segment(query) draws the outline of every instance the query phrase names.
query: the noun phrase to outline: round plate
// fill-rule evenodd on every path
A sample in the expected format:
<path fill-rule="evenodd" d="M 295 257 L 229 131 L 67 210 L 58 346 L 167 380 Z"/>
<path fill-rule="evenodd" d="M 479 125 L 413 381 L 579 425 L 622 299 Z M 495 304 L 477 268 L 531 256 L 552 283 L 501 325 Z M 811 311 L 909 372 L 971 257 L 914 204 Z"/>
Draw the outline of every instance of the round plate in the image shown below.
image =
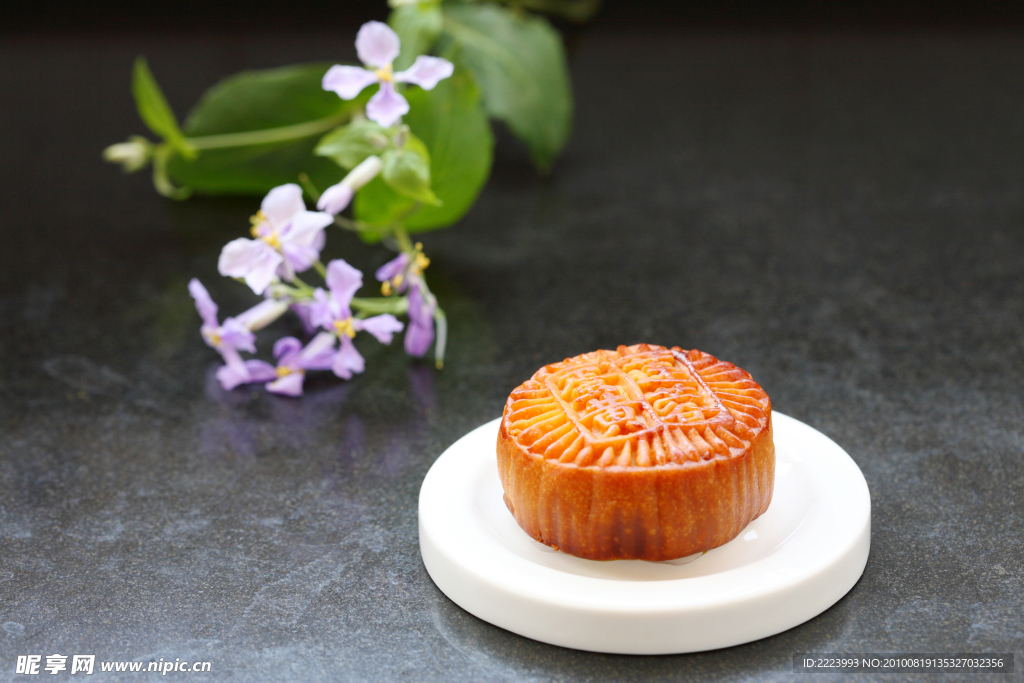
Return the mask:
<path fill-rule="evenodd" d="M 496 444 L 500 418 L 467 433 L 440 456 L 425 477 L 419 500 L 420 549 L 426 569 L 439 588 L 458 605 L 485 621 L 532 639 L 576 649 L 625 654 L 669 654 L 723 648 L 767 637 L 807 621 L 830 607 L 852 588 L 864 570 L 870 547 L 870 497 L 864 477 L 850 456 L 825 435 L 794 419 L 772 411 L 776 455 L 775 487 L 771 507 L 728 544 L 696 556 L 661 563 L 627 560 L 601 562 L 577 558 L 548 548 L 523 532 L 505 506 L 496 464 Z"/>

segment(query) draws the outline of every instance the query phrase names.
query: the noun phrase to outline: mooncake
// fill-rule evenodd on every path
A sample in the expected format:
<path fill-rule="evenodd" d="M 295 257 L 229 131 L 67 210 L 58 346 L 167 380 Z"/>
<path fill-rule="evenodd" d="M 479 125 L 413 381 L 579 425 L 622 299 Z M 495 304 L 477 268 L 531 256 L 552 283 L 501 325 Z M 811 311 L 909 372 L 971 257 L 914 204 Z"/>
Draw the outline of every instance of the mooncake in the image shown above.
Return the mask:
<path fill-rule="evenodd" d="M 505 406 L 497 443 L 498 467 L 506 505 L 521 528 L 535 540 L 572 555 L 593 560 L 635 559 L 664 562 L 715 548 L 735 538 L 749 523 L 767 510 L 773 494 L 775 462 L 769 397 L 746 371 L 701 351 L 642 344 L 588 353 L 543 367 L 511 393 Z"/>

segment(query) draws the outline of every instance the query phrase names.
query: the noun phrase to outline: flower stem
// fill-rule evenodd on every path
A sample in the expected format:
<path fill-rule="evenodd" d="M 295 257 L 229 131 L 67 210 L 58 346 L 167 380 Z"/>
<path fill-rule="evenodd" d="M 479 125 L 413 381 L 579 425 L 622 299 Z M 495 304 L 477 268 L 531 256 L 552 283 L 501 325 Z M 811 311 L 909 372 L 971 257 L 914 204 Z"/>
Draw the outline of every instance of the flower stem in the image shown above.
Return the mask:
<path fill-rule="evenodd" d="M 365 313 L 374 314 L 390 313 L 394 315 L 402 315 L 407 313 L 408 309 L 408 298 L 404 297 L 384 297 L 362 298 L 353 298 L 350 303 L 351 307 Z"/>
<path fill-rule="evenodd" d="M 311 198 L 314 203 L 318 202 L 321 195 L 319 191 L 311 181 L 309 177 L 305 172 L 300 172 L 298 178 L 300 184 L 304 190 Z"/>
<path fill-rule="evenodd" d="M 410 238 L 404 227 L 400 223 L 396 223 L 392 229 L 392 233 L 401 251 L 412 256 L 415 250 Z"/>
<path fill-rule="evenodd" d="M 333 116 L 297 124 L 261 130 L 185 138 L 186 142 L 197 150 L 207 150 L 287 142 L 306 138 L 325 133 L 351 119 L 351 114 L 346 112 Z"/>
<path fill-rule="evenodd" d="M 303 281 L 296 275 L 292 278 L 292 286 L 299 292 L 301 297 L 307 298 L 311 297 L 315 289 Z"/>
<path fill-rule="evenodd" d="M 313 263 L 314 269 L 319 273 L 322 278 L 326 279 L 327 272 L 325 266 L 318 260 Z"/>
<path fill-rule="evenodd" d="M 435 364 L 437 369 L 442 369 L 444 364 L 444 357 L 446 345 L 447 333 L 447 327 L 446 316 L 443 310 L 439 307 L 435 307 L 433 315 L 436 330 L 435 353 Z"/>
<path fill-rule="evenodd" d="M 351 231 L 360 232 L 366 229 L 365 224 L 360 221 L 356 221 L 339 215 L 335 216 L 335 224 L 344 229 L 351 230 Z"/>

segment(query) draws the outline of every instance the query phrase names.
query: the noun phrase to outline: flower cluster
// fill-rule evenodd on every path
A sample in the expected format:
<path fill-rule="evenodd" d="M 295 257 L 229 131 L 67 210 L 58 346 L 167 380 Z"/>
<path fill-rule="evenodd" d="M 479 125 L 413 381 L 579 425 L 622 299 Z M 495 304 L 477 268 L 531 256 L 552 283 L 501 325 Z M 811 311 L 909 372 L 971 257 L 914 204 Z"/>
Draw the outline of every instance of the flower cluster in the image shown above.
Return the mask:
<path fill-rule="evenodd" d="M 244 281 L 263 301 L 240 315 L 218 322 L 218 307 L 198 279 L 189 282 L 189 290 L 203 323 L 200 332 L 207 344 L 218 351 L 226 362 L 215 374 L 226 391 L 246 383 L 265 382 L 267 391 L 292 396 L 301 395 L 306 370 L 329 370 L 344 380 L 364 371 L 366 363 L 352 341 L 362 331 L 384 344 L 390 344 L 395 334 L 405 330 L 405 349 L 412 356 L 423 356 L 434 341 L 434 320 L 437 304 L 424 279 L 423 270 L 429 263 L 418 243 L 411 253 L 403 253 L 376 271 L 385 296 L 368 299 L 354 298 L 363 283 L 363 273 L 340 258 L 323 265 L 319 256 L 325 242 L 324 230 L 334 218 L 326 213 L 307 211 L 298 186 L 290 184 L 274 188 L 263 200 L 260 211 L 252 218 L 252 239 L 240 238 L 227 243 L 220 254 L 219 273 Z M 306 345 L 292 336 L 278 340 L 273 349 L 276 365 L 255 359 L 243 360 L 240 352 L 256 353 L 254 332 L 273 322 L 290 309 L 296 312 L 313 338 Z M 323 274 L 326 287 L 311 287 L 297 276 L 311 268 Z M 393 313 L 408 313 L 408 328 Z"/>
<path fill-rule="evenodd" d="M 203 285 L 194 278 L 188 286 L 202 320 L 201 333 L 206 343 L 220 353 L 225 363 L 215 375 L 226 391 L 247 383 L 263 383 L 269 392 L 292 396 L 301 395 L 306 371 L 328 370 L 344 380 L 365 370 L 365 362 L 352 340 L 362 331 L 384 344 L 390 344 L 395 334 L 405 330 L 404 348 L 411 356 L 423 356 L 435 341 L 439 365 L 443 354 L 444 316 L 422 273 L 429 263 L 420 243 L 412 246 L 398 225 L 397 243 L 407 245 L 398 256 L 377 270 L 376 277 L 382 284 L 382 297 L 355 298 L 363 283 L 363 273 L 340 258 L 324 265 L 319 258 L 325 244 L 325 230 L 351 201 L 355 193 L 381 173 L 384 164 L 379 156 L 370 155 L 357 164 L 340 182 L 326 189 L 317 200 L 318 211 L 306 210 L 302 188 L 293 183 L 275 187 L 264 197 L 259 211 L 251 218 L 251 238 L 239 237 L 223 247 L 218 264 L 219 274 L 243 281 L 262 301 L 241 315 L 218 322 L 218 308 Z M 408 70 L 395 73 L 391 67 L 400 50 L 398 36 L 381 22 L 369 22 L 360 29 L 356 42 L 358 55 L 369 68 L 333 66 L 324 77 L 322 86 L 349 100 L 370 84 L 379 83 L 381 87 L 366 105 L 366 116 L 382 126 L 395 126 L 410 107 L 395 87 L 395 83 L 412 83 L 428 90 L 453 73 L 450 61 L 421 55 Z M 240 352 L 255 353 L 255 331 L 270 324 L 290 309 L 297 314 L 311 338 L 306 344 L 291 335 L 278 340 L 272 349 L 276 364 L 256 359 L 243 360 Z M 324 286 L 310 286 L 298 276 L 312 269 L 324 279 Z M 395 316 L 407 314 L 407 326 Z M 441 326 L 435 336 L 435 322 Z"/>

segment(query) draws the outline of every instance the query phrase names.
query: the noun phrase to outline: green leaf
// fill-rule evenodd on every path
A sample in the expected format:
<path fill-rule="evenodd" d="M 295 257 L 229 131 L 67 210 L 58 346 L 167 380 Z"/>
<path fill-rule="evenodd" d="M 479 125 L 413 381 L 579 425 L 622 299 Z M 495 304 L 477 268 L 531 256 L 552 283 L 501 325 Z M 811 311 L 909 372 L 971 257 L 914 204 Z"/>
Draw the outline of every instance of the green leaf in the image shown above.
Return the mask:
<path fill-rule="evenodd" d="M 356 219 L 364 224 L 365 228 L 359 235 L 368 242 L 376 242 L 388 233 L 390 227 L 404 215 L 414 210 L 416 206 L 416 201 L 395 192 L 378 176 L 356 193 L 353 203 L 353 212 Z"/>
<path fill-rule="evenodd" d="M 322 89 L 322 78 L 331 63 L 313 63 L 263 70 L 243 71 L 227 78 L 208 90 L 187 118 L 184 128 L 190 137 L 260 130 L 292 125 L 350 112 L 355 101 L 365 104 L 365 97 L 349 102 L 343 100 L 336 94 Z"/>
<path fill-rule="evenodd" d="M 543 170 L 548 170 L 567 140 L 571 125 L 573 103 L 566 59 L 560 37 L 547 21 L 540 17 L 510 12 L 496 4 L 445 4 L 445 35 L 460 48 L 456 56 L 473 74 L 480 85 L 488 112 L 494 117 L 504 121 L 529 147 L 534 162 Z"/>
<path fill-rule="evenodd" d="M 412 4 L 396 7 L 388 16 L 388 24 L 398 34 L 401 44 L 401 52 L 394 64 L 395 70 L 403 70 L 409 67 L 418 56 L 429 52 L 442 31 L 443 23 L 443 15 L 437 2 L 417 2 Z"/>
<path fill-rule="evenodd" d="M 375 122 L 365 119 L 360 119 L 337 129 L 323 137 L 314 150 L 317 155 L 330 158 L 349 171 L 371 155 L 380 155 L 390 144 L 388 131 Z"/>
<path fill-rule="evenodd" d="M 600 0 L 502 0 L 506 4 L 534 11 L 557 15 L 574 22 L 584 22 L 592 18 L 600 6 Z"/>
<path fill-rule="evenodd" d="M 416 208 L 416 201 L 393 191 L 379 176 L 356 194 L 354 208 L 356 218 L 378 229 L 369 231 L 363 235 L 369 242 L 379 238 L 393 222 L 401 220 L 408 231 L 415 232 L 445 227 L 460 219 L 472 206 L 488 177 L 492 163 L 493 137 L 486 114 L 481 106 L 479 89 L 469 73 L 458 68 L 453 76 L 442 81 L 431 91 L 411 87 L 404 93 L 410 105 L 410 111 L 403 120 L 429 150 L 431 186 L 441 205 Z"/>
<path fill-rule="evenodd" d="M 291 66 L 277 69 L 243 72 L 225 79 L 206 93 L 187 118 L 184 128 L 190 142 L 200 153 L 192 162 L 177 156 L 170 160 L 168 171 L 175 181 L 205 193 L 261 195 L 281 184 L 295 182 L 299 173 L 306 173 L 321 190 L 339 181 L 344 173 L 335 162 L 312 153 L 319 137 L 351 119 L 352 112 L 363 107 L 371 93 L 365 93 L 352 101 L 341 100 L 335 93 L 322 90 L 321 81 L 330 63 Z"/>
<path fill-rule="evenodd" d="M 391 189 L 402 195 L 427 204 L 440 205 L 439 201 L 430 188 L 430 176 L 429 155 L 424 144 L 410 135 L 404 148 L 390 150 L 381 156 L 382 165 L 381 177 Z"/>
<path fill-rule="evenodd" d="M 176 119 L 144 58 L 140 56 L 135 60 L 132 82 L 132 90 L 138 112 L 143 121 L 152 132 L 165 140 L 176 150 L 186 156 L 194 156 L 194 152 L 185 141 Z"/>

